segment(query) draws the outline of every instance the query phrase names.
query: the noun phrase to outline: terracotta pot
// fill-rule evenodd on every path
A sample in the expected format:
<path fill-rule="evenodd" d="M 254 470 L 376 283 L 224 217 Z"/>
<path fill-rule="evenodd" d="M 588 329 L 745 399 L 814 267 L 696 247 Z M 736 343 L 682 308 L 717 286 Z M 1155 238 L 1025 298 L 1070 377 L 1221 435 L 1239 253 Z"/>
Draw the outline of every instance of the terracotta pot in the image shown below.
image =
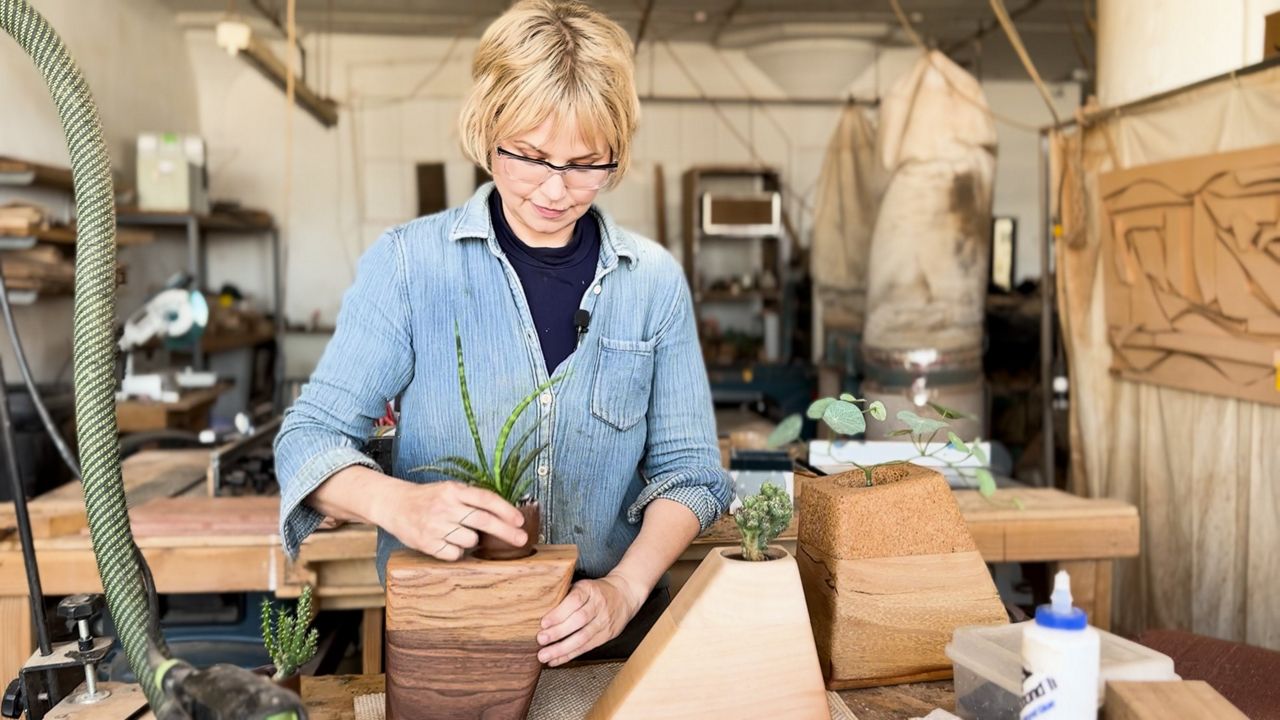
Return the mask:
<path fill-rule="evenodd" d="M 281 679 L 275 679 L 276 667 L 272 664 L 268 664 L 254 669 L 253 672 L 271 679 L 279 686 L 289 690 L 301 696 L 301 675 L 296 671 L 288 677 Z"/>
<path fill-rule="evenodd" d="M 527 540 L 523 545 L 515 546 L 487 533 L 479 533 L 479 542 L 474 554 L 477 558 L 491 560 L 509 560 L 523 558 L 533 555 L 535 551 L 534 546 L 538 541 L 540 529 L 540 506 L 535 500 L 517 506 L 524 519 L 523 529 L 527 532 Z"/>

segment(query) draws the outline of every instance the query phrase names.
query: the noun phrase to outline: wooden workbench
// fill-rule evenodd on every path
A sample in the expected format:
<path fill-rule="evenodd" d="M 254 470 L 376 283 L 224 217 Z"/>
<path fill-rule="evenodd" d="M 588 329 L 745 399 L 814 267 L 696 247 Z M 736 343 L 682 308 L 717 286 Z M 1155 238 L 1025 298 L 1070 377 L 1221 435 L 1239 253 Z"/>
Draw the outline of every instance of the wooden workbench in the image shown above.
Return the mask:
<path fill-rule="evenodd" d="M 277 535 L 275 498 L 204 498 L 207 451 L 145 451 L 127 459 L 123 470 L 133 518 L 139 522 L 138 543 L 151 566 L 160 593 L 241 592 L 270 591 L 281 597 L 296 597 L 307 583 L 313 586 L 318 609 L 363 609 L 364 671 L 381 672 L 384 596 L 375 571 L 376 529 L 366 525 L 351 525 L 315 533 L 303 544 L 297 562 L 287 562 Z M 1109 627 L 1112 560 L 1139 554 L 1139 520 L 1135 508 L 1120 501 L 1084 499 L 1046 488 L 1000 491 L 1003 502 L 1015 494 L 1026 508 L 1021 510 L 987 501 L 972 490 L 955 493 L 978 547 L 987 562 L 1054 562 L 1072 571 L 1074 597 L 1099 627 Z M 79 486 L 69 485 L 32 501 L 31 508 L 38 529 L 36 545 L 46 595 L 101 591 L 97 569 L 84 525 Z M 12 532 L 12 507 L 6 503 L 0 513 L 0 677 L 13 677 L 34 648 L 21 551 Z M 725 517 L 692 544 L 671 570 L 675 590 L 712 547 L 736 544 L 732 521 Z M 794 549 L 794 526 L 781 540 Z"/>

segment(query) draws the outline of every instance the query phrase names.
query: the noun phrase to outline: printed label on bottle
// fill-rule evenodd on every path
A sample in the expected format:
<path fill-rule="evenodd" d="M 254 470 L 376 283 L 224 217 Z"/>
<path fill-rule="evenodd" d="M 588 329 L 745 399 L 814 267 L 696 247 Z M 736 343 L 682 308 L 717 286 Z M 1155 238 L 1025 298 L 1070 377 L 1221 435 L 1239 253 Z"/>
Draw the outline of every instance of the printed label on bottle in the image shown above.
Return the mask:
<path fill-rule="evenodd" d="M 1024 670 L 1023 693 L 1021 704 L 1020 720 L 1030 720 L 1037 718 L 1050 716 L 1052 711 L 1058 703 L 1058 682 L 1052 677 L 1043 673 L 1030 673 Z"/>

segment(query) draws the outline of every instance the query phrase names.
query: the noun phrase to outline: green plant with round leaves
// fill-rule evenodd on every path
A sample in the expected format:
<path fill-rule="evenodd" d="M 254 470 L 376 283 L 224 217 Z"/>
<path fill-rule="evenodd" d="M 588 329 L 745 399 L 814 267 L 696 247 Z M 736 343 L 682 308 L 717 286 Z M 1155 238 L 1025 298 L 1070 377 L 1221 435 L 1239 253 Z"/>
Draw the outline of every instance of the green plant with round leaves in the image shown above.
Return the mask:
<path fill-rule="evenodd" d="M 492 458 L 487 454 L 467 385 L 462 340 L 455 323 L 455 344 L 461 401 L 476 453 L 474 460 L 459 456 L 444 457 L 435 463 L 412 468 L 410 472 L 434 472 L 479 488 L 490 490 L 514 505 L 525 499 L 533 478 L 528 476 L 528 471 L 538 456 L 547 449 L 546 443 L 525 454 L 525 447 L 537 426 L 536 422 L 518 438 L 514 446 L 509 449 L 510 436 L 521 415 L 540 394 L 563 380 L 567 375 L 556 376 L 538 386 L 515 406 L 500 429 Z"/>
<path fill-rule="evenodd" d="M 292 675 L 315 655 L 318 639 L 318 629 L 310 628 L 312 587 L 308 585 L 303 589 L 294 611 L 290 612 L 283 607 L 274 608 L 269 600 L 264 599 L 261 609 L 261 624 L 264 646 L 275 668 L 274 680 L 282 680 Z"/>
<path fill-rule="evenodd" d="M 942 463 L 960 475 L 975 481 L 981 496 L 990 499 L 997 490 L 995 479 L 986 467 L 989 461 L 978 439 L 966 443 L 951 430 L 947 420 L 966 418 L 964 414 L 937 404 L 928 403 L 940 418 L 927 418 L 907 409 L 897 413 L 897 420 L 904 426 L 890 433 L 890 437 L 909 437 L 918 454 L 912 458 L 870 465 L 852 464 L 864 473 L 867 487 L 874 484 L 875 468 L 906 464 L 921 459 L 930 458 Z M 807 418 L 822 421 L 837 434 L 850 436 L 865 432 L 867 415 L 878 421 L 884 421 L 888 412 L 881 401 L 868 402 L 845 392 L 836 398 L 828 397 L 815 400 L 806 411 Z M 783 420 L 767 440 L 768 447 L 776 448 L 799 439 L 804 421 L 798 413 Z M 948 447 L 962 454 L 958 459 L 941 455 Z M 984 467 L 965 467 L 964 463 L 973 458 Z M 942 434 L 948 442 L 934 446 Z M 1013 504 L 1021 508 L 1021 502 L 1014 497 Z"/>
<path fill-rule="evenodd" d="M 771 483 L 763 483 L 759 492 L 746 498 L 734 515 L 735 522 L 741 535 L 741 545 L 744 559 L 750 561 L 762 561 L 767 559 L 766 551 L 769 545 L 790 524 L 793 514 L 793 507 L 791 499 L 785 490 Z"/>

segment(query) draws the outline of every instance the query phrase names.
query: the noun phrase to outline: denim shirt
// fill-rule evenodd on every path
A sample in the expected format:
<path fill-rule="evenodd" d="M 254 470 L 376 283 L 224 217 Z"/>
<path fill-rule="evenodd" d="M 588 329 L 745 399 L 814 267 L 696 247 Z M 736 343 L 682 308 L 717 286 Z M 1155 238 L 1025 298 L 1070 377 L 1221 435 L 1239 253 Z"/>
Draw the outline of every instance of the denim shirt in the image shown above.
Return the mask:
<path fill-rule="evenodd" d="M 454 342 L 455 321 L 463 339 L 468 388 L 487 453 L 491 454 L 501 425 L 518 402 L 549 377 L 519 278 L 497 244 L 487 204 L 492 183 L 482 186 L 466 205 L 412 221 L 387 231 L 361 258 L 354 285 L 345 292 L 334 334 L 310 380 L 286 415 L 275 443 L 277 474 L 281 488 L 281 539 L 290 557 L 324 518 L 301 501 L 336 471 L 356 464 L 378 469 L 360 450 L 389 399 L 401 397 L 392 475 L 416 482 L 440 481 L 441 476 L 409 470 L 450 455 L 475 457 L 461 402 Z M 591 208 L 601 226 L 601 250 L 594 281 L 579 304 L 592 315 L 581 345 L 552 373 L 566 378 L 538 397 L 517 423 L 513 439 L 536 423 L 528 448 L 548 445 L 533 467 L 532 493 L 543 509 L 540 542 L 578 545 L 580 573 L 599 578 L 613 569 L 637 535 L 645 506 L 660 497 L 688 506 L 704 530 L 727 509 L 731 493 L 727 472 L 721 468 L 708 380 L 699 345 L 689 290 L 679 265 L 662 246 L 618 228 L 604 211 Z M 376 566 L 382 579 L 389 552 L 403 546 L 394 536 L 379 529 Z"/>

